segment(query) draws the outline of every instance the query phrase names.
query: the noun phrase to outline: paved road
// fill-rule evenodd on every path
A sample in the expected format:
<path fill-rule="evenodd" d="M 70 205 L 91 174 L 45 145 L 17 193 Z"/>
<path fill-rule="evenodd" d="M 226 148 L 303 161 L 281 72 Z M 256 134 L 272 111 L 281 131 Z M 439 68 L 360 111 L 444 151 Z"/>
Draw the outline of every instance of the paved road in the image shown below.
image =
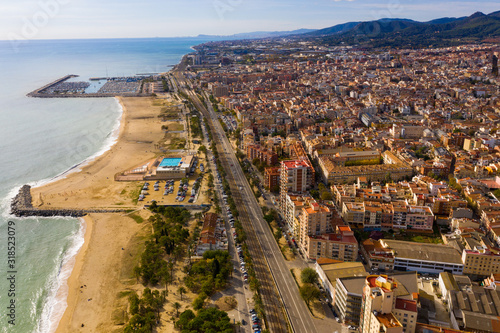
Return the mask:
<path fill-rule="evenodd" d="M 248 289 L 247 285 L 243 280 L 243 276 L 239 269 L 239 263 L 233 238 L 228 234 L 228 250 L 232 259 L 232 263 L 235 268 L 232 274 L 232 278 L 230 282 L 234 291 L 230 292 L 236 299 L 238 304 L 236 309 L 229 312 L 229 316 L 233 321 L 242 323 L 243 319 L 246 323 L 250 323 L 250 318 L 247 300 L 251 298 L 252 294 Z M 252 332 L 250 324 L 239 326 L 237 333 L 247 333 Z M 221 186 L 216 186 L 216 189 L 221 207 L 224 207 L 224 203 L 222 199 L 222 193 Z M 222 215 L 224 219 L 226 227 L 226 230 L 231 230 L 228 222 L 228 218 L 226 210 L 222 208 Z M 215 167 L 210 167 L 214 180 L 214 184 L 218 185 L 219 184 Z M 213 156 L 212 152 L 208 149 L 208 158 L 211 164 Z M 208 142 L 204 139 L 205 145 Z"/>
<path fill-rule="evenodd" d="M 261 209 L 251 189 L 239 164 L 231 146 L 214 112 L 209 106 L 210 112 L 214 126 L 224 149 L 218 153 L 230 162 L 230 171 L 234 179 L 235 184 L 240 191 L 232 191 L 236 196 L 240 196 L 244 206 L 249 214 L 249 221 L 253 227 L 255 235 L 259 242 L 266 262 L 271 272 L 273 280 L 276 284 L 287 314 L 291 323 L 292 331 L 297 332 L 318 332 L 310 315 L 309 311 L 300 296 L 295 282 L 286 264 L 281 252 L 267 223 L 263 218 Z"/>

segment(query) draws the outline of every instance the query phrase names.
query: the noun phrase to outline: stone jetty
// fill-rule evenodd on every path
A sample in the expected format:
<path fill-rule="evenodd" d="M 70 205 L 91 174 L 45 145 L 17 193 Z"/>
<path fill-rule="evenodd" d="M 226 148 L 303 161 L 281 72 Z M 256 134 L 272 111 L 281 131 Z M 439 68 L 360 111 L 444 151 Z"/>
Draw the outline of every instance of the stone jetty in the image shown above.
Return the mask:
<path fill-rule="evenodd" d="M 11 202 L 11 214 L 20 217 L 38 216 L 45 217 L 61 216 L 66 217 L 82 217 L 89 213 L 120 213 L 125 212 L 125 209 L 51 209 L 38 209 L 33 207 L 32 203 L 31 186 L 25 185 L 20 188 L 18 193 Z"/>

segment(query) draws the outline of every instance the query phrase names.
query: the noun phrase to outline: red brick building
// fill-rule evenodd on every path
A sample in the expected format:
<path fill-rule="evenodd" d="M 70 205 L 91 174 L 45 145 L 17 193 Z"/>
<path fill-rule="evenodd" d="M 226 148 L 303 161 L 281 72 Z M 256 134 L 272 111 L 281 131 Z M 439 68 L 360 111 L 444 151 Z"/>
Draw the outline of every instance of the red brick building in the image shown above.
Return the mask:
<path fill-rule="evenodd" d="M 277 192 L 279 192 L 280 180 L 280 167 L 267 167 L 269 168 L 265 168 L 264 175 L 264 181 L 265 187 L 272 191 L 273 189 L 277 189 Z"/>
<path fill-rule="evenodd" d="M 256 158 L 270 166 L 275 165 L 278 163 L 278 155 L 274 152 L 267 149 L 259 145 L 249 145 L 247 148 L 247 155 L 249 160 L 252 161 Z"/>

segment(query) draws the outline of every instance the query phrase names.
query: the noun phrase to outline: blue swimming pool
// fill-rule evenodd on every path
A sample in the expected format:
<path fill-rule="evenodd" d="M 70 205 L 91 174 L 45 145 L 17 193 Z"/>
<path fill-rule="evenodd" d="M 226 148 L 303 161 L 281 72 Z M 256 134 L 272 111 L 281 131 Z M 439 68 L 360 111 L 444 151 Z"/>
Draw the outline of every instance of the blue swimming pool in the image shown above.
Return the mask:
<path fill-rule="evenodd" d="M 159 166 L 162 167 L 174 166 L 178 166 L 181 161 L 181 158 L 164 158 L 161 162 Z"/>

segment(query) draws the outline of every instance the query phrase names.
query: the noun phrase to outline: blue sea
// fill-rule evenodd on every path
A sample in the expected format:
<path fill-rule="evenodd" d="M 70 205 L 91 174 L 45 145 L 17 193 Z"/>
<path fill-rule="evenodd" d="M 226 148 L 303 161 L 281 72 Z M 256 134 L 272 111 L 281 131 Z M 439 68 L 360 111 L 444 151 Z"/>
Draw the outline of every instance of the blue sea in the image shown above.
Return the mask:
<path fill-rule="evenodd" d="M 191 46 L 207 41 L 203 39 L 189 38 L 156 38 L 152 39 L 48 40 L 27 41 L 14 45 L 7 41 L 0 41 L 0 71 L 1 75 L 0 98 L 0 249 L 0 332 L 54 332 L 66 306 L 67 279 L 72 271 L 74 258 L 83 244 L 85 227 L 83 220 L 68 218 L 19 218 L 9 215 L 11 200 L 23 184 L 39 185 L 63 177 L 68 172 L 76 172 L 80 164 L 101 154 L 111 146 L 115 140 L 122 109 L 114 98 L 92 99 L 38 99 L 25 97 L 27 93 L 67 74 L 77 74 L 82 79 L 105 76 L 127 76 L 142 73 L 153 73 L 169 71 L 171 65 L 177 64 L 183 55 L 192 51 Z M 7 236 L 15 236 L 15 261 L 13 267 L 8 267 Z M 15 325 L 9 324 L 9 307 L 11 300 L 15 300 Z M 7 280 L 10 270 L 16 270 L 14 284 Z M 9 289 L 16 294 L 9 296 Z"/>

